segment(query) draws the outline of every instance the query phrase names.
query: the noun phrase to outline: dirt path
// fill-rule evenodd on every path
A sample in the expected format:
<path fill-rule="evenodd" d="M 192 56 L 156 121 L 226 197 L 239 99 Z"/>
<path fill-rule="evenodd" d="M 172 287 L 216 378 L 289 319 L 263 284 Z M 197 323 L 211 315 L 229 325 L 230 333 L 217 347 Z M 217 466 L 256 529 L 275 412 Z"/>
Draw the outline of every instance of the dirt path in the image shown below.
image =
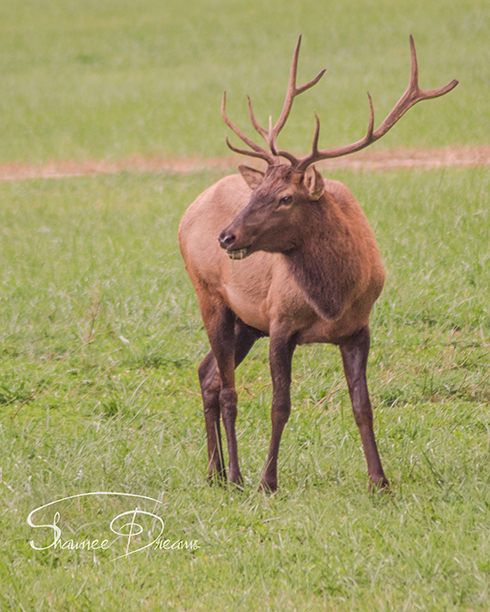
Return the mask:
<path fill-rule="evenodd" d="M 0 165 L 0 181 L 8 181 L 43 178 L 57 178 L 77 176 L 91 176 L 99 174 L 114 174 L 122 171 L 137 172 L 157 172 L 166 170 L 181 173 L 216 168 L 231 170 L 239 163 L 243 163 L 243 157 L 231 156 L 220 158 L 177 158 L 171 159 L 134 157 L 115 162 L 103 160 L 87 160 L 82 162 L 68 161 L 50 162 L 44 165 L 21 164 L 15 163 Z M 322 162 L 318 166 L 323 169 L 347 168 L 361 171 L 420 168 L 425 169 L 449 167 L 470 167 L 490 165 L 490 145 L 475 147 L 452 147 L 440 149 L 400 149 L 362 152 L 349 157 Z"/>

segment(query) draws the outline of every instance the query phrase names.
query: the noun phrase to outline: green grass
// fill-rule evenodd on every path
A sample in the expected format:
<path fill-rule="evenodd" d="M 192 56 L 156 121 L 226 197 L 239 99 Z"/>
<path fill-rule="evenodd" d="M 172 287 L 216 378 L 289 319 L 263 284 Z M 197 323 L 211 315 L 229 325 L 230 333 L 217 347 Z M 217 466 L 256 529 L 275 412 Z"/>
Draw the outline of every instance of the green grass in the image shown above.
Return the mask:
<path fill-rule="evenodd" d="M 341 172 L 335 175 L 351 187 L 375 229 L 387 270 L 387 284 L 372 316 L 373 346 L 368 370 L 380 450 L 393 490 L 393 497 L 374 496 L 368 492 L 365 464 L 336 348 L 318 345 L 298 349 L 294 357 L 293 410 L 280 453 L 279 492 L 270 498 L 256 492 L 268 446 L 270 391 L 266 340 L 260 341 L 237 373 L 240 399 L 238 427 L 240 457 L 247 487 L 243 493 L 206 485 L 205 433 L 195 367 L 208 349 L 195 298 L 177 249 L 176 230 L 183 211 L 199 192 L 218 178 L 217 173 L 132 175 L 6 183 L 0 185 L 1 271 L 0 331 L 2 494 L 0 565 L 2 609 L 45 610 L 212 610 L 394 610 L 488 610 L 490 579 L 490 431 L 489 310 L 489 176 L 486 170 L 367 174 Z M 31 510 L 56 499 L 89 491 L 114 491 L 145 495 L 162 500 L 160 510 L 168 539 L 199 540 L 198 551 L 149 550 L 118 561 L 86 551 L 33 551 L 28 542 L 37 536 L 25 521 Z M 127 505 L 102 506 L 97 523 L 93 506 L 87 502 L 62 518 L 63 538 L 101 537 L 98 530 Z"/>
<path fill-rule="evenodd" d="M 320 85 L 297 100 L 287 128 L 281 136 L 281 145 L 298 153 L 309 150 L 314 124 L 313 112 L 316 108 L 322 121 L 321 147 L 335 146 L 359 139 L 367 129 L 367 89 L 373 96 L 378 124 L 407 87 L 409 71 L 409 33 L 414 35 L 419 55 L 421 87 L 438 88 L 456 77 L 461 81 L 457 89 L 445 98 L 419 105 L 376 147 L 424 147 L 486 144 L 490 137 L 490 116 L 487 86 L 490 79 L 490 12 L 487 0 L 442 0 L 432 1 L 355 0 L 318 2 L 272 0 L 264 4 L 251 0 L 206 0 L 186 2 L 147 0 L 104 0 L 17 0 L 0 5 L 0 127 L 0 161 L 44 162 L 51 159 L 122 158 L 133 155 L 226 155 L 225 128 L 220 115 L 221 93 L 228 90 L 229 115 L 248 132 L 245 94 L 251 94 L 260 122 L 267 123 L 270 114 L 277 118 L 283 102 L 293 48 L 300 32 L 304 37 L 298 78 L 306 82 L 325 66 L 328 70 Z"/>

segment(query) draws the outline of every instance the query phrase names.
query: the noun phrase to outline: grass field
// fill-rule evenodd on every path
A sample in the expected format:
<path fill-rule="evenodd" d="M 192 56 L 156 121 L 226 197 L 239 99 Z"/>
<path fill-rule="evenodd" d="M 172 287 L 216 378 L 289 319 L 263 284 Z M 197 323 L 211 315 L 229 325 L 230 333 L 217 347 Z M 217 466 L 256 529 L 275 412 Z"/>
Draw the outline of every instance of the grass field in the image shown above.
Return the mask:
<path fill-rule="evenodd" d="M 1 334 L 3 491 L 5 502 L 2 518 L 2 582 L 12 586 L 1 594 L 4 609 L 113 609 L 122 596 L 125 609 L 153 609 L 157 602 L 172 602 L 176 609 L 321 609 L 326 605 L 339 609 L 486 609 L 490 582 L 489 402 L 489 236 L 488 171 L 469 170 L 414 173 L 338 174 L 361 200 L 377 234 L 389 278 L 372 320 L 373 340 L 369 374 L 380 448 L 394 491 L 393 498 L 376 498 L 368 493 L 364 461 L 335 348 L 320 346 L 299 348 L 294 360 L 293 413 L 284 438 L 280 464 L 280 492 L 270 499 L 256 492 L 268 447 L 270 390 L 265 340 L 238 371 L 241 401 L 238 427 L 246 490 L 243 494 L 206 486 L 205 477 L 206 449 L 195 368 L 207 348 L 201 321 L 175 242 L 178 220 L 189 201 L 217 176 L 208 173 L 185 176 L 139 175 L 10 183 L 1 186 L 2 266 Z M 89 552 L 33 551 L 29 545 L 33 530 L 25 522 L 30 510 L 55 499 L 88 491 L 125 491 L 164 500 L 163 516 L 170 536 L 199 540 L 199 551 L 143 552 L 125 561 L 96 561 Z"/>
<path fill-rule="evenodd" d="M 266 340 L 260 341 L 237 373 L 239 398 L 238 437 L 245 492 L 207 486 L 204 423 L 195 369 L 208 348 L 197 304 L 177 247 L 176 232 L 182 213 L 197 195 L 221 176 L 218 172 L 135 174 L 0 183 L 0 438 L 2 503 L 0 517 L 0 609 L 5 610 L 287 610 L 488 610 L 490 599 L 490 282 L 490 175 L 487 168 L 369 173 L 338 171 L 331 175 L 347 184 L 363 207 L 378 239 L 387 273 L 387 283 L 371 317 L 372 345 L 368 374 L 380 451 L 394 495 L 371 495 L 337 348 L 317 345 L 297 349 L 293 365 L 293 410 L 281 447 L 278 494 L 267 496 L 256 492 L 268 448 L 271 392 Z M 228 89 L 230 115 L 246 126 L 245 92 L 252 93 L 259 116 L 280 110 L 292 48 L 299 32 L 304 34 L 300 78 L 309 79 L 327 63 L 325 81 L 298 103 L 284 134 L 284 145 L 299 153 L 309 145 L 314 107 L 322 117 L 322 133 L 333 145 L 357 139 L 366 122 L 365 90 L 369 87 L 382 116 L 396 100 L 408 80 L 408 33 L 416 37 L 423 88 L 441 86 L 456 76 L 462 84 L 446 98 L 416 107 L 379 146 L 431 146 L 488 144 L 490 138 L 488 103 L 490 11 L 484 2 L 347 2 L 342 4 L 303 2 L 190 2 L 184 10 L 177 2 L 67 2 L 34 0 L 0 5 L 0 76 L 2 80 L 0 161 L 43 162 L 53 159 L 122 158 L 133 155 L 225 155 L 224 130 L 218 113 L 222 91 Z M 144 495 L 161 501 L 150 508 L 165 521 L 165 539 L 198 542 L 198 549 L 168 550 L 153 547 L 116 561 L 111 551 L 32 549 L 30 541 L 49 545 L 49 527 L 37 532 L 26 523 L 29 512 L 55 500 L 96 491 Z M 98 497 L 65 504 L 59 522 L 64 541 L 100 538 L 113 516 L 135 508 L 123 500 Z M 38 516 L 37 524 L 53 525 L 53 509 Z M 154 522 L 136 541 L 149 544 L 155 531 Z"/>

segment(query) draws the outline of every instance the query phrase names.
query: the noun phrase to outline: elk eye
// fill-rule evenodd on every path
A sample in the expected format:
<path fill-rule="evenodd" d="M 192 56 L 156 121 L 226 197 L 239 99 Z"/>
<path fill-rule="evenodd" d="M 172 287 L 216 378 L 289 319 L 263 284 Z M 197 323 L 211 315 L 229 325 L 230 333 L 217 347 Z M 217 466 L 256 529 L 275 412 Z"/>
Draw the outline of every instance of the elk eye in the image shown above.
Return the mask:
<path fill-rule="evenodd" d="M 281 205 L 285 206 L 291 204 L 292 200 L 293 199 L 291 195 L 287 195 L 280 198 L 279 203 L 279 205 Z"/>

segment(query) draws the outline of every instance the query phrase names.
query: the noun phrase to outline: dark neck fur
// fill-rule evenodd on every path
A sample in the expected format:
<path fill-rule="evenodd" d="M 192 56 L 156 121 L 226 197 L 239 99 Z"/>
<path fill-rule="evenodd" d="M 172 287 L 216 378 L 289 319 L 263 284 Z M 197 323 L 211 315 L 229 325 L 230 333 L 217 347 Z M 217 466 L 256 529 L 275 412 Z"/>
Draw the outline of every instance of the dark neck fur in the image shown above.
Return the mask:
<path fill-rule="evenodd" d="M 324 195 L 319 201 L 311 205 L 311 213 L 304 241 L 300 246 L 284 254 L 297 283 L 304 290 L 306 299 L 320 315 L 328 319 L 334 319 L 340 316 L 349 293 L 355 283 L 354 275 L 355 267 L 352 249 L 352 236 L 343 214 L 337 203 Z"/>

